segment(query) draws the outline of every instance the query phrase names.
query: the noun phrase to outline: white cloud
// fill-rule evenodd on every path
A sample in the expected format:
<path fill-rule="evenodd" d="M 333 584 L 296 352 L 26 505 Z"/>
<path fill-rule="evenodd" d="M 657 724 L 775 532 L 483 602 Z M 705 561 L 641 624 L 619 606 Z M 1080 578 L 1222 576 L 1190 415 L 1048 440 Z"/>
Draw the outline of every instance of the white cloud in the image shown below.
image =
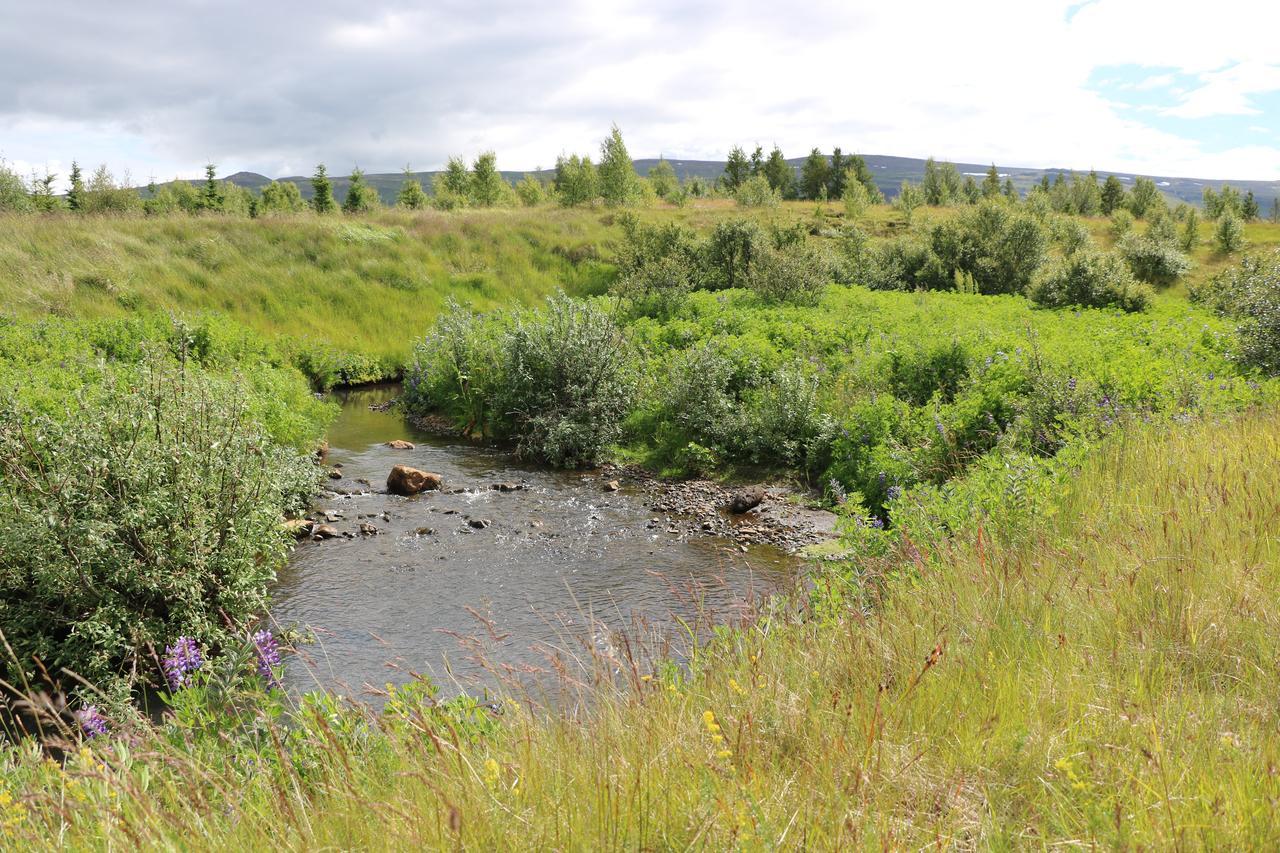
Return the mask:
<path fill-rule="evenodd" d="M 561 151 L 593 152 L 612 121 L 620 123 L 633 156 L 722 157 L 732 144 L 779 144 L 790 157 L 818 147 L 1007 165 L 1075 167 L 1216 178 L 1268 178 L 1280 170 L 1280 148 L 1251 144 L 1215 154 L 1195 140 L 1153 128 L 1088 87 L 1095 69 L 1129 64 L 1161 69 L 1136 86 L 1156 88 L 1174 83 L 1170 68 L 1199 79 L 1170 113 L 1182 117 L 1248 114 L 1251 97 L 1275 83 L 1273 35 L 1280 26 L 1280 11 L 1254 1 L 1220 0 L 1212 5 L 1146 0 L 1101 0 L 1089 3 L 976 0 L 965 4 L 816 0 L 799 16 L 763 0 L 693 4 L 668 0 L 618 0 L 532 5 L 514 0 L 437 0 L 428 6 L 403 0 L 282 2 L 265 7 L 229 0 L 221 4 L 132 14 L 119 7 L 59 16 L 56 3 L 28 8 L 0 36 L 0 98 L 1 154 L 29 162 L 106 160 L 141 176 L 194 175 L 210 159 L 226 172 L 244 168 L 271 174 L 305 173 L 322 160 L 336 173 L 357 163 L 368 170 L 438 167 L 450 154 L 495 149 L 504 168 L 548 166 Z M 59 39 L 26 40 L 24 32 L 59 32 Z"/>

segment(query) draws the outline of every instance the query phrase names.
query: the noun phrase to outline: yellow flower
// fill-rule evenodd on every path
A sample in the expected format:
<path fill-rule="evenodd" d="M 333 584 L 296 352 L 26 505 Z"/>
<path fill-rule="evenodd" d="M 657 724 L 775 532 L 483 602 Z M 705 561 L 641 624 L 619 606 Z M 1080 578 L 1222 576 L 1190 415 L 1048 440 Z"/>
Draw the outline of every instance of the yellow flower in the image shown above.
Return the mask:
<path fill-rule="evenodd" d="M 484 764 L 484 782 L 491 788 L 496 788 L 500 777 L 500 769 L 499 765 L 495 759 L 489 757 Z"/>
<path fill-rule="evenodd" d="M 730 687 L 733 691 L 739 695 L 745 695 L 745 691 L 734 678 L 730 678 L 728 683 Z"/>
<path fill-rule="evenodd" d="M 722 758 L 729 758 L 732 756 L 732 752 L 727 749 L 722 749 L 717 752 L 717 757 Z"/>

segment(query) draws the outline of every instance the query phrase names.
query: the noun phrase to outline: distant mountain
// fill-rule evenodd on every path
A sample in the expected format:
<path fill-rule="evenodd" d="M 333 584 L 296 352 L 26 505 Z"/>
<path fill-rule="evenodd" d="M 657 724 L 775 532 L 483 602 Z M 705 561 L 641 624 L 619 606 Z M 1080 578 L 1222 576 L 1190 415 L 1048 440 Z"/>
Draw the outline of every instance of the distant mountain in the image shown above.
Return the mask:
<path fill-rule="evenodd" d="M 1152 179 L 1169 198 L 1199 205 L 1205 186 L 1217 188 L 1227 182 L 1244 193 L 1252 190 L 1264 215 L 1269 213 L 1273 200 L 1280 196 L 1280 181 L 1232 181 L 1152 175 L 1140 175 Z M 903 180 L 918 182 L 923 179 L 925 160 L 883 155 L 863 155 L 880 188 L 889 198 L 895 197 Z M 1070 175 L 1071 170 L 1064 168 L 997 167 L 1002 178 L 1012 178 L 1016 188 L 1025 194 L 1047 174 L 1052 181 L 1059 173 Z M 711 182 L 724 173 L 725 162 L 714 160 L 690 160 L 668 159 L 682 181 L 696 175 Z M 384 203 L 393 204 L 405 174 L 395 173 L 365 174 L 365 181 L 377 189 Z M 258 191 L 272 179 L 253 172 L 238 172 L 223 179 L 234 184 Z M 980 181 L 990 164 L 956 163 L 962 174 L 970 174 Z M 305 176 L 289 176 L 278 179 L 297 184 L 304 198 L 312 197 L 310 178 Z M 335 194 L 340 201 L 346 194 L 348 183 L 346 176 L 331 176 Z M 1130 186 L 1140 173 L 1099 171 L 1101 180 L 1112 174 Z M 660 160 L 649 158 L 634 161 L 638 173 L 645 175 Z M 440 172 L 417 172 L 412 174 L 429 190 L 431 180 Z M 521 171 L 503 171 L 502 175 L 510 182 L 518 181 L 526 172 Z M 530 173 L 548 181 L 553 174 L 553 170 L 546 169 Z M 795 158 L 787 161 L 797 172 L 806 158 Z"/>

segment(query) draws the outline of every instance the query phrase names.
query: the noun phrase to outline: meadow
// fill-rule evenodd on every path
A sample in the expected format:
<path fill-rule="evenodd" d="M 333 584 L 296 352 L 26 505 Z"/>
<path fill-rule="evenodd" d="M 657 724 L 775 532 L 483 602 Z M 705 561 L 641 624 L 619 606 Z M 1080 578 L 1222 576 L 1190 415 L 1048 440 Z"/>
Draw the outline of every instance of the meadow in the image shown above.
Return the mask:
<path fill-rule="evenodd" d="M 41 729 L 0 746 L 0 838 L 11 847 L 701 847 L 958 846 L 1262 847 L 1275 844 L 1276 712 L 1268 698 L 1280 624 L 1266 592 L 1275 586 L 1279 480 L 1273 262 L 1241 262 L 1280 246 L 1280 224 L 1247 222 L 1244 248 L 1222 251 L 1214 222 L 1200 222 L 1175 275 L 1138 279 L 1120 260 L 1138 234 L 1171 247 L 1173 218 L 1076 217 L 1006 202 L 920 207 L 696 198 L 669 205 L 381 210 L 355 215 L 6 215 L 0 218 L 0 472 L 0 604 L 12 725 Z M 257 616 L 290 540 L 280 521 L 299 512 L 323 471 L 310 461 L 333 410 L 312 391 L 391 377 L 405 379 L 405 411 L 450 419 L 463 431 L 558 466 L 630 461 L 672 477 L 785 481 L 840 516 L 842 535 L 791 594 L 763 603 L 744 621 L 688 638 L 684 666 L 625 643 L 566 680 L 579 701 L 552 709 L 515 689 L 490 704 L 422 681 L 393 689 L 380 713 L 331 695 L 288 696 L 274 687 L 280 650 Z M 156 689 L 170 710 L 157 722 L 139 714 L 130 699 Z"/>

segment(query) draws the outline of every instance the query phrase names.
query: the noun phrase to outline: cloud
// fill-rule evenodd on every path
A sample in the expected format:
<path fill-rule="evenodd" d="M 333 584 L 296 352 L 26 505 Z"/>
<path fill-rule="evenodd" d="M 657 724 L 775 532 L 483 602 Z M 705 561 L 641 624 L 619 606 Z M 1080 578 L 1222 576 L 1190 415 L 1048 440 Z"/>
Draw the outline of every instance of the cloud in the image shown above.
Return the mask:
<path fill-rule="evenodd" d="M 1264 112 L 1253 103 L 1253 96 L 1280 91 L 1280 65 L 1241 62 L 1222 70 L 1200 75 L 1201 85 L 1184 94 L 1179 104 L 1164 111 L 1166 115 L 1181 118 L 1202 118 L 1229 115 L 1258 115 Z"/>
<path fill-rule="evenodd" d="M 1013 165 L 1061 166 L 1214 177 L 1270 177 L 1280 164 L 1280 150 L 1253 145 L 1209 152 L 1196 138 L 1154 126 L 1087 87 L 1093 68 L 1126 63 L 1192 75 L 1195 82 L 1173 108 L 1197 116 L 1251 109 L 1250 97 L 1269 81 L 1270 40 L 1280 16 L 1266 5 L 1222 0 L 1212 6 L 1113 0 L 1086 3 L 980 0 L 967 4 L 814 1 L 798 12 L 759 0 L 691 4 L 672 0 L 580 0 L 551 4 L 488 0 L 430 2 L 315 0 L 84 4 L 49 0 L 40 4 L 11 4 L 0 37 L 0 155 L 33 164 L 106 161 L 139 177 L 196 176 L 210 160 L 224 173 L 244 168 L 273 175 L 309 173 L 319 161 L 337 173 L 356 165 L 371 171 L 439 167 L 449 156 L 495 149 L 502 168 L 548 167 L 562 150 L 594 153 L 612 121 L 622 126 L 633 156 L 722 157 L 732 144 L 777 144 L 793 157 L 818 147 Z"/>

